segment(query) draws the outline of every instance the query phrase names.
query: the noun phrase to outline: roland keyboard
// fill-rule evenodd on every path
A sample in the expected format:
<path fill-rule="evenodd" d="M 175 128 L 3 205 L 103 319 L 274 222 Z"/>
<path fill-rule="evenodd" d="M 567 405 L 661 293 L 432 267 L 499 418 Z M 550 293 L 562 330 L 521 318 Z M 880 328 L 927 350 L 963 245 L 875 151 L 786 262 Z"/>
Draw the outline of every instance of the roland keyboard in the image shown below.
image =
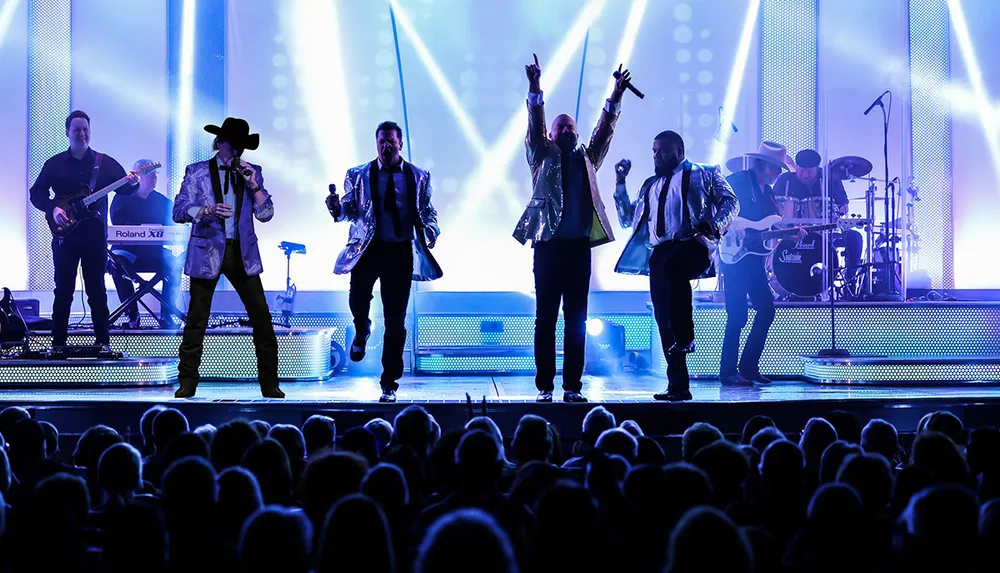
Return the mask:
<path fill-rule="evenodd" d="M 190 234 L 190 228 L 186 225 L 169 226 L 165 225 L 110 225 L 108 229 L 107 242 L 111 244 L 165 245 L 186 244 Z"/>

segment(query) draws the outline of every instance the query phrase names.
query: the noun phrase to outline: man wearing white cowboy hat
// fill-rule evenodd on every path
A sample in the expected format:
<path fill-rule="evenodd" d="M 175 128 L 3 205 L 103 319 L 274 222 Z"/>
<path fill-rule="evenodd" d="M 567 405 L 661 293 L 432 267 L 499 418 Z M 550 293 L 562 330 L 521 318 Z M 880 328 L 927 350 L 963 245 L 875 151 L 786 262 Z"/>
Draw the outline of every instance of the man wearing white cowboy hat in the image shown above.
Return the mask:
<path fill-rule="evenodd" d="M 276 335 L 260 278 L 262 267 L 253 218 L 265 223 L 273 217 L 273 203 L 263 184 L 261 167 L 239 159 L 244 150 L 256 150 L 259 145 L 259 134 L 249 134 L 249 125 L 245 120 L 229 117 L 220 126 L 207 125 L 204 130 L 216 136 L 212 147 L 218 152 L 212 159 L 188 165 L 172 211 L 175 223 L 193 223 L 184 270 L 190 278 L 190 301 L 179 356 L 177 399 L 194 396 L 199 379 L 198 370 L 202 355 L 204 335 L 211 310 L 211 303 L 220 275 L 224 274 L 236 290 L 247 311 L 252 327 L 262 396 L 270 398 L 283 398 L 284 394 L 278 387 L 277 367 L 278 359 Z"/>
<path fill-rule="evenodd" d="M 764 257 L 748 256 L 733 264 L 719 264 L 723 280 L 727 318 L 720 363 L 720 382 L 724 385 L 750 385 L 754 383 L 767 384 L 771 381 L 760 373 L 759 362 L 766 340 L 768 330 L 775 316 L 773 295 L 764 266 Z M 730 224 L 728 232 L 741 232 L 740 220 L 759 221 L 770 215 L 778 215 L 778 208 L 772 194 L 772 187 L 783 170 L 794 171 L 794 164 L 788 155 L 786 147 L 777 143 L 762 141 L 757 151 L 727 161 L 727 167 L 734 173 L 727 178 L 739 202 L 739 219 Z M 755 317 L 741 357 L 739 351 L 741 333 L 748 320 L 747 296 L 755 308 Z"/>

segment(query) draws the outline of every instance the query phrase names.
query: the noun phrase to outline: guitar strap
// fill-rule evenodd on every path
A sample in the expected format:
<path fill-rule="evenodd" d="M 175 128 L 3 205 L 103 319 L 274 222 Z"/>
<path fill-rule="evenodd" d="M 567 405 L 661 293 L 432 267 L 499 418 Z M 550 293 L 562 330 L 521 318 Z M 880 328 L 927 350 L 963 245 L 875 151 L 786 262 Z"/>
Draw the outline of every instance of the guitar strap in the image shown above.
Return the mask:
<path fill-rule="evenodd" d="M 88 186 L 91 194 L 92 192 L 93 194 L 95 187 L 104 155 L 103 153 L 96 153 L 91 178 Z"/>

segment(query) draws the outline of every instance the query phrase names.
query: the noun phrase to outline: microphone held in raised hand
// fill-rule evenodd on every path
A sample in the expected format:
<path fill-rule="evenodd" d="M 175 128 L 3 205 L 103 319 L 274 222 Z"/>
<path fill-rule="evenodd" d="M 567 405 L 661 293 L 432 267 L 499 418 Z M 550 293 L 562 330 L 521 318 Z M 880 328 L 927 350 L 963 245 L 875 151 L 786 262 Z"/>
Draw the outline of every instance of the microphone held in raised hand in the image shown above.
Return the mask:
<path fill-rule="evenodd" d="M 626 88 L 630 91 L 635 95 L 641 99 L 644 99 L 644 94 L 634 87 L 630 80 L 626 85 Z M 614 78 L 617 79 L 621 76 L 620 72 L 616 70 L 613 74 Z"/>

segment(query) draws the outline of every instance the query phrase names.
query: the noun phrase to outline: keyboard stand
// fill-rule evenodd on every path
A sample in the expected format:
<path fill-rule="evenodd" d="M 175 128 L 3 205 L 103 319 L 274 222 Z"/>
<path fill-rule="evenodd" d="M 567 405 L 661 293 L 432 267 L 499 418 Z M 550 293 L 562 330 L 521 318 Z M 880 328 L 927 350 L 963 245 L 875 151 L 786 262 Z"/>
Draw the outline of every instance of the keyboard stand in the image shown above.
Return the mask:
<path fill-rule="evenodd" d="M 151 316 L 157 319 L 158 324 L 159 319 L 142 299 L 147 294 L 151 295 L 159 301 L 162 307 L 166 308 L 172 315 L 180 318 L 182 322 L 186 322 L 187 318 L 185 314 L 168 301 L 156 287 L 164 280 L 165 271 L 157 271 L 152 278 L 148 280 L 144 279 L 132 268 L 128 262 L 115 255 L 109 249 L 108 256 L 113 265 L 120 267 L 124 272 L 127 278 L 138 285 L 134 294 L 122 302 L 110 314 L 108 324 L 113 324 L 125 313 L 130 305 L 134 303 L 141 304 Z"/>

